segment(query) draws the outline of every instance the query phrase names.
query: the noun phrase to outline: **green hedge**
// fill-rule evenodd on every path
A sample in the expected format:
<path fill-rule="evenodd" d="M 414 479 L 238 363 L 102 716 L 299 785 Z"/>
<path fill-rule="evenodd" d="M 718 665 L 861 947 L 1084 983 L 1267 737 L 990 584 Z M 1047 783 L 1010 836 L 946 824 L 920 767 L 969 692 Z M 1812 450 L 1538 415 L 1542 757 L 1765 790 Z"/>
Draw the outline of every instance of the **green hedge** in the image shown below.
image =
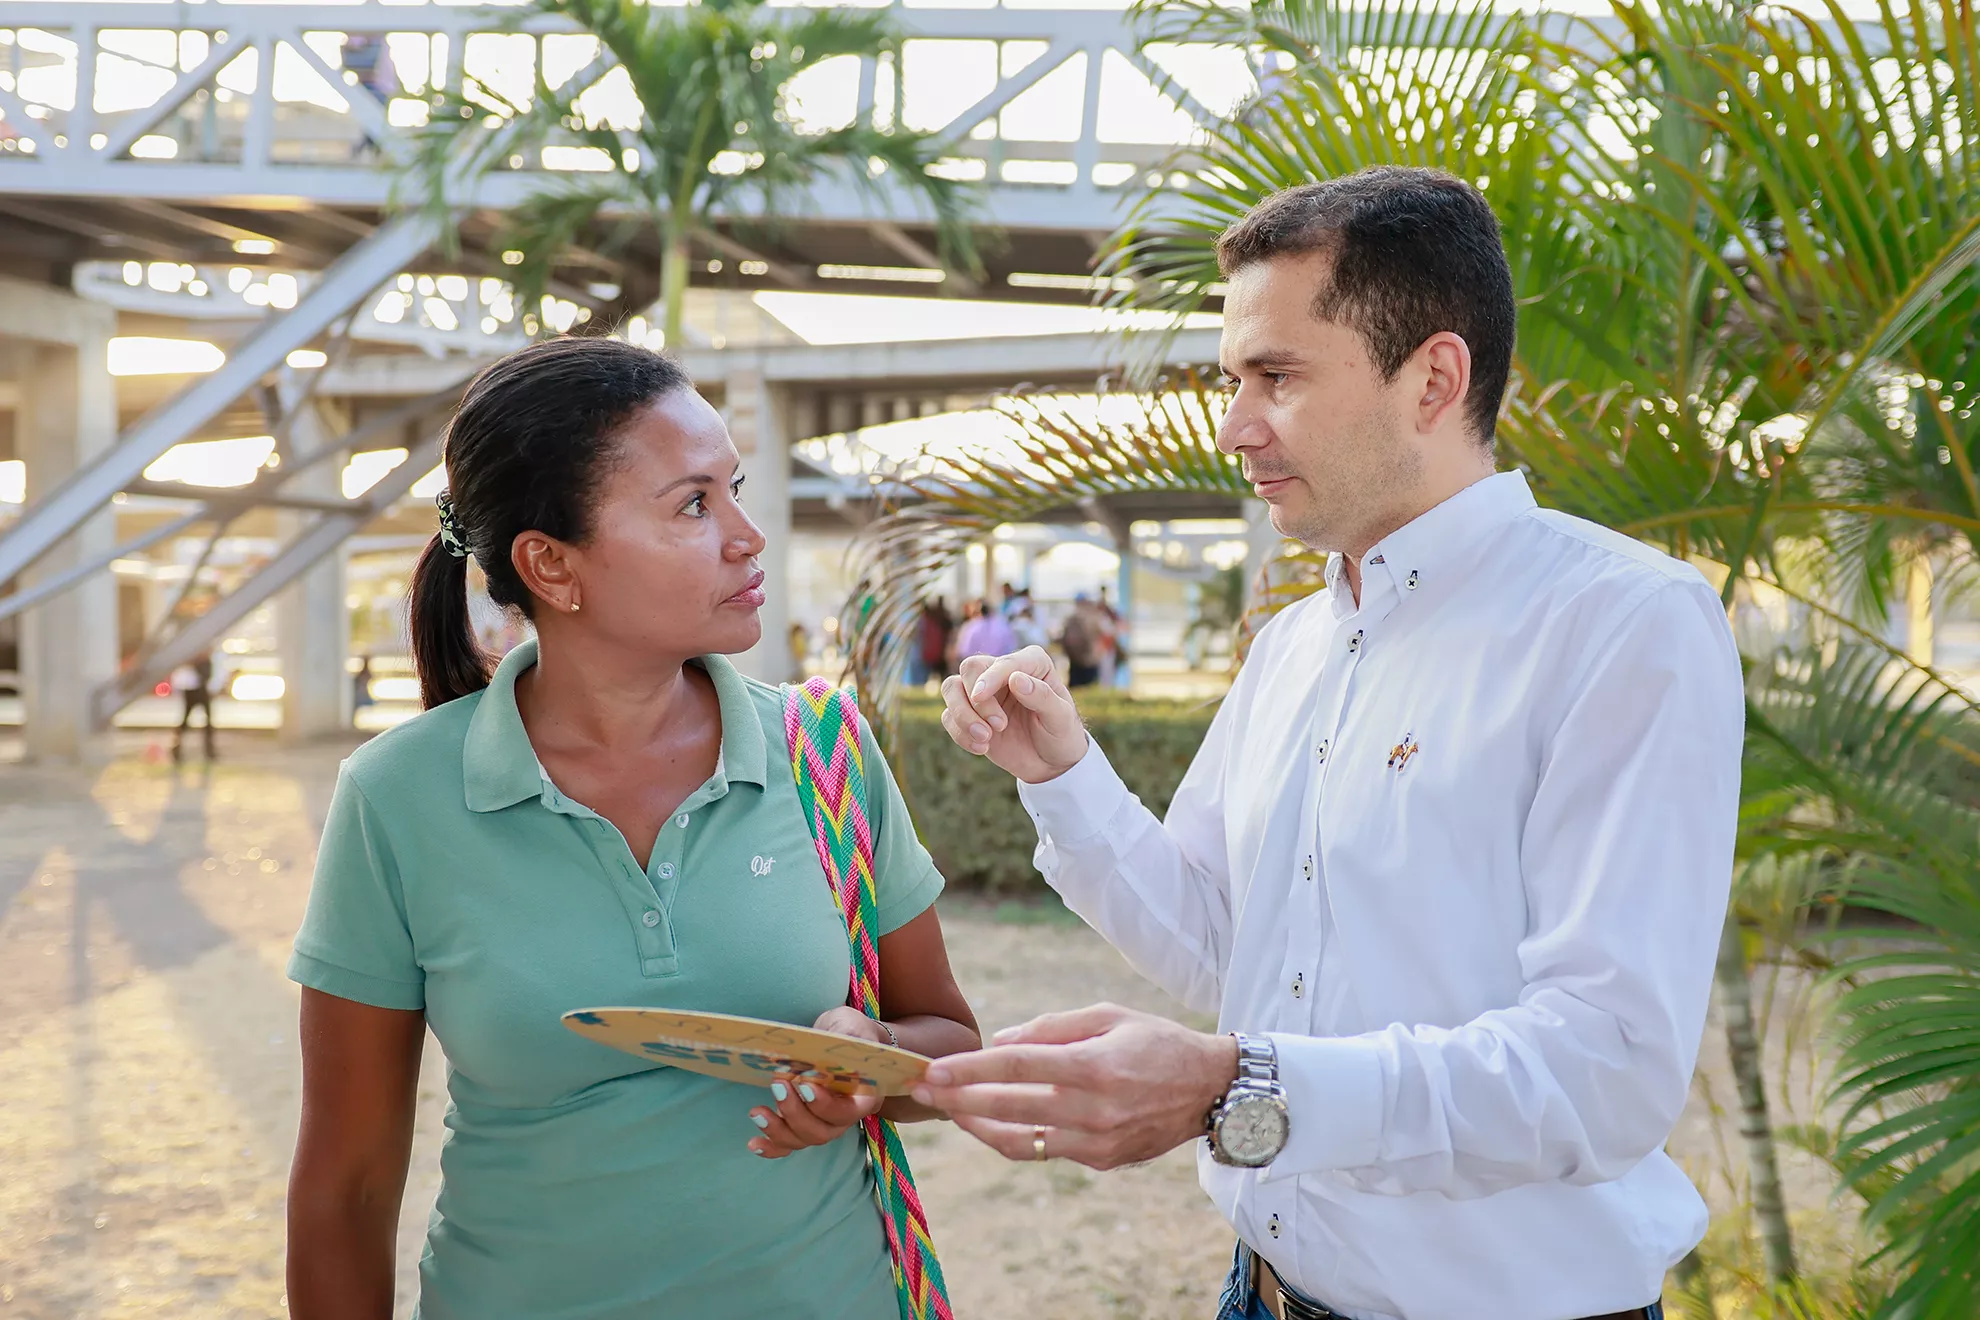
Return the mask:
<path fill-rule="evenodd" d="M 998 893 L 1042 891 L 1044 886 L 1031 862 L 1037 838 L 1010 776 L 983 758 L 972 757 L 954 745 L 940 725 L 941 702 L 923 697 L 905 698 L 888 756 L 926 845 L 953 889 Z M 1216 705 L 1167 701 L 1145 701 L 1110 695 L 1080 699 L 1087 725 L 1127 784 L 1158 816 L 1164 813 L 1214 714 Z"/>

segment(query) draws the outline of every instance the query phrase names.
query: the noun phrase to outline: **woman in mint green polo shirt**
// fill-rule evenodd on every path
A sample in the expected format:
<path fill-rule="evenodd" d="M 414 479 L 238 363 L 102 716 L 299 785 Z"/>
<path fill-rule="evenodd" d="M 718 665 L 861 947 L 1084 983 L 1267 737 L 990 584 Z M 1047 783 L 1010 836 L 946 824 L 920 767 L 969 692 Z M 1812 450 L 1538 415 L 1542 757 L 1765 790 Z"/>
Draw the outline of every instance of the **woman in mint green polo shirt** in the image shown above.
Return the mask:
<path fill-rule="evenodd" d="M 429 1026 L 450 1064 L 443 1182 L 419 1268 L 425 1320 L 789 1317 L 891 1320 L 897 1312 L 889 1254 L 856 1124 L 874 1102 L 780 1087 L 767 1092 L 646 1063 L 569 1033 L 559 1015 L 601 1003 L 713 1010 L 818 1026 L 938 1055 L 976 1048 L 979 1033 L 951 974 L 933 902 L 943 882 L 916 838 L 893 779 L 868 741 L 884 1022 L 847 1007 L 848 939 L 811 841 L 784 746 L 781 691 L 743 678 L 726 658 L 758 642 L 763 537 L 739 505 L 739 459 L 719 417 L 669 360 L 614 340 L 566 339 L 537 344 L 490 367 L 469 388 L 448 432 L 443 527 L 415 570 L 411 632 L 427 711 L 355 752 L 339 776 L 290 973 L 303 987 L 304 1108 L 289 1197 L 289 1312 L 298 1320 L 391 1315 L 396 1223 L 409 1154 L 419 1056 Z M 478 562 L 493 600 L 532 618 L 537 635 L 488 671 L 467 619 L 466 558 Z M 890 1099 L 888 1117 L 933 1116 Z"/>

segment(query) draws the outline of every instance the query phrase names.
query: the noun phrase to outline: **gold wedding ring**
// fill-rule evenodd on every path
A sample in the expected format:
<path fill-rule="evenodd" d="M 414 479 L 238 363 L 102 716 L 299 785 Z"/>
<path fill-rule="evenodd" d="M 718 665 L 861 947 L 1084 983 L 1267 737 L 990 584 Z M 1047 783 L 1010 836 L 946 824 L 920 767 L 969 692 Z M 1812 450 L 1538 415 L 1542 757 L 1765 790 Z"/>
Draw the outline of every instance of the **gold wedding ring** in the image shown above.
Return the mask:
<path fill-rule="evenodd" d="M 1032 1146 L 1035 1160 L 1043 1162 L 1047 1160 L 1046 1143 L 1046 1127 L 1042 1125 L 1034 1125 Z"/>

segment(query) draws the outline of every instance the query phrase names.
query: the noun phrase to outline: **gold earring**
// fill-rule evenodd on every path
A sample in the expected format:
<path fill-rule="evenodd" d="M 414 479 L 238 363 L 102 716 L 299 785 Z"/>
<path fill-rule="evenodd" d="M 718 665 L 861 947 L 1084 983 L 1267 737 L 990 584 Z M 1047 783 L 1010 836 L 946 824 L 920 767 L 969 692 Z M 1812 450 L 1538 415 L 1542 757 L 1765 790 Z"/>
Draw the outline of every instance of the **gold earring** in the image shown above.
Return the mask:
<path fill-rule="evenodd" d="M 579 602 L 577 600 L 573 600 L 569 611 L 573 613 L 579 612 L 580 606 Z"/>

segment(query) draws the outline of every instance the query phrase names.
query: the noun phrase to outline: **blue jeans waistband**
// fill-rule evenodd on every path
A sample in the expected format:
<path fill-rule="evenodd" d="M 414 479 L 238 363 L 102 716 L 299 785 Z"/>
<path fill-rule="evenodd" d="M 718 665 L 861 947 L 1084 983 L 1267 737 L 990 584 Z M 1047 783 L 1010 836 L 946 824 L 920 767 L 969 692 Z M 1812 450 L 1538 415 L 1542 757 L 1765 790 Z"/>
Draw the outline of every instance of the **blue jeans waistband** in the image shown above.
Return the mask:
<path fill-rule="evenodd" d="M 1272 1320 L 1252 1285 L 1254 1253 L 1250 1247 L 1240 1240 L 1235 1251 L 1232 1269 L 1220 1299 L 1216 1320 Z M 1333 1314 L 1330 1307 L 1293 1289 L 1280 1280 L 1280 1289 L 1285 1293 L 1322 1314 Z M 1640 1313 L 1644 1320 L 1665 1320 L 1660 1299 Z M 1634 1317 L 1639 1312 L 1623 1313 Z"/>

